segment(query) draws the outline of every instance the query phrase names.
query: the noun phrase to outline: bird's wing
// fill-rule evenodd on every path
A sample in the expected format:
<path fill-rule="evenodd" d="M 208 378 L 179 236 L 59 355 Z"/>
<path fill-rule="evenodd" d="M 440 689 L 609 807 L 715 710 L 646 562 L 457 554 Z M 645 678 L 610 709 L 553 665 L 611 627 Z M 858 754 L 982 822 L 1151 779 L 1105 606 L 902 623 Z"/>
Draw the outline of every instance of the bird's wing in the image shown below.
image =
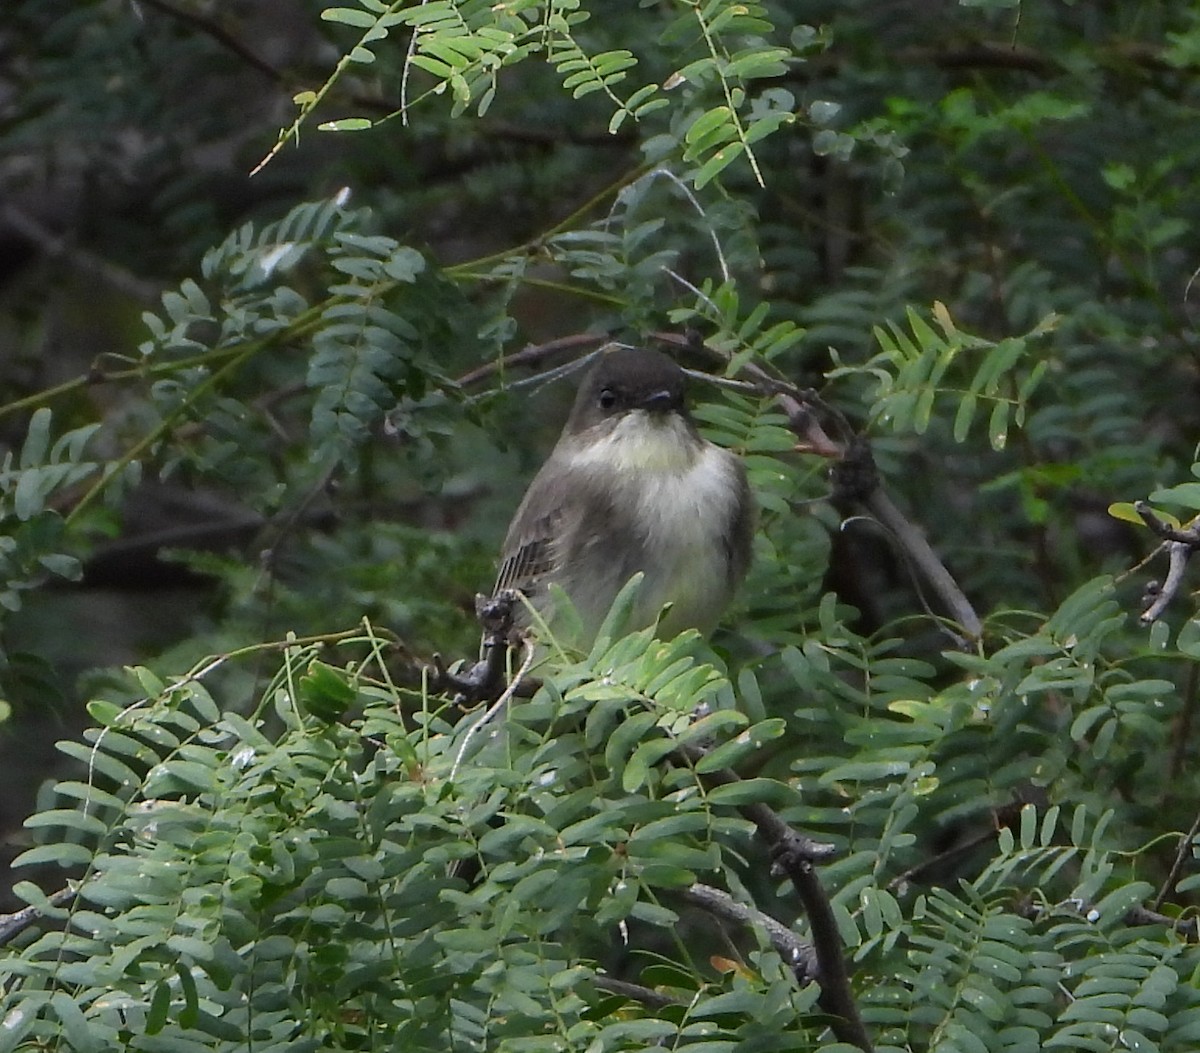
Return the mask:
<path fill-rule="evenodd" d="M 514 517 L 503 546 L 495 591 L 517 590 L 534 601 L 560 569 L 569 543 L 588 504 L 570 473 L 554 472 L 549 461 L 534 479 Z M 557 475 L 552 490 L 547 481 L 552 473 Z"/>
<path fill-rule="evenodd" d="M 555 540 L 558 526 L 563 518 L 560 511 L 554 510 L 526 522 L 515 522 L 504 548 L 494 591 L 498 593 L 509 590 L 515 590 L 531 595 L 537 591 L 540 585 L 551 577 L 557 565 Z"/>
<path fill-rule="evenodd" d="M 746 469 L 743 460 L 730 452 L 726 451 L 737 495 L 735 505 L 737 510 L 732 519 L 731 528 L 724 539 L 724 546 L 728 578 L 733 592 L 747 574 L 751 562 L 754 536 L 757 525 L 757 509 L 748 481 Z"/>

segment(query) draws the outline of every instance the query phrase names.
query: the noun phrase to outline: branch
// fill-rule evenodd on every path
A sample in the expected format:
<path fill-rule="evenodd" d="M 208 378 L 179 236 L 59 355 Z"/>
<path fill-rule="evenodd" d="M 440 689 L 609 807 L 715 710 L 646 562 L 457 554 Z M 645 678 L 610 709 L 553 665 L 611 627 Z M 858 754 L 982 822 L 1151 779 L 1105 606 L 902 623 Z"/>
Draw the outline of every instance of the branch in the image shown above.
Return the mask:
<path fill-rule="evenodd" d="M 287 86 L 289 81 L 285 74 L 255 52 L 220 24 L 198 13 L 178 8 L 164 0 L 142 0 L 142 2 L 175 20 L 198 30 L 235 55 L 248 65 L 281 86 Z"/>
<path fill-rule="evenodd" d="M 1165 542 L 1162 547 L 1168 554 L 1168 572 L 1164 583 L 1148 582 L 1145 592 L 1146 608 L 1140 616 L 1142 624 L 1148 624 L 1159 617 L 1177 593 L 1182 584 L 1188 561 L 1200 548 L 1200 516 L 1186 527 L 1177 527 L 1160 518 L 1146 501 L 1134 502 L 1134 509 L 1148 528 Z"/>
<path fill-rule="evenodd" d="M 1188 832 L 1181 840 L 1171 868 L 1152 905 L 1153 911 L 1158 911 L 1167 897 L 1171 894 L 1180 873 L 1189 855 L 1193 842 L 1200 830 L 1200 813 L 1196 817 Z"/>
<path fill-rule="evenodd" d="M 953 619 L 970 640 L 976 640 L 982 635 L 982 623 L 973 606 L 929 543 L 922 531 L 908 520 L 880 487 L 876 487 L 860 501 L 864 508 L 887 529 L 945 606 Z"/>
<path fill-rule="evenodd" d="M 982 41 L 956 49 L 917 47 L 901 50 L 895 58 L 905 66 L 928 64 L 943 69 L 1004 69 L 1024 71 L 1042 74 L 1050 74 L 1061 70 L 1061 65 L 1055 59 L 1029 48 L 1007 43 Z"/>
<path fill-rule="evenodd" d="M 483 657 L 472 665 L 465 673 L 456 673 L 447 669 L 440 654 L 434 654 L 427 684 L 428 690 L 435 695 L 454 692 L 460 704 L 484 701 L 493 703 L 504 694 L 517 691 L 521 675 L 505 688 L 504 672 L 509 640 L 513 627 L 514 593 L 503 593 L 497 596 L 478 594 L 475 599 L 476 618 L 481 624 Z"/>
<path fill-rule="evenodd" d="M 602 991 L 638 1002 L 650 1009 L 657 1010 L 677 1005 L 687 1005 L 687 1000 L 662 993 L 640 985 L 604 976 L 597 975 L 591 980 L 597 989 Z"/>
<path fill-rule="evenodd" d="M 862 458 L 869 460 L 869 446 L 865 437 L 855 434 L 843 415 L 823 401 L 815 391 L 801 388 L 752 360 L 742 367 L 741 373 L 755 383 L 761 396 L 775 398 L 788 417 L 790 427 L 800 440 L 796 450 L 824 456 L 840 465 L 849 461 L 852 468 L 862 467 Z M 961 588 L 929 544 L 921 530 L 909 521 L 884 492 L 881 481 L 872 473 L 854 476 L 855 485 L 846 490 L 845 496 L 854 501 L 887 529 L 911 565 L 918 570 L 957 624 L 970 640 L 978 639 L 982 633 L 982 622 Z M 709 357 L 727 361 L 726 356 L 688 337 L 660 331 L 652 336 L 661 342 L 705 352 Z M 820 423 L 822 419 L 829 422 L 841 437 L 834 440 Z"/>
<path fill-rule="evenodd" d="M 811 858 L 807 853 L 807 838 L 790 831 L 788 837 L 772 847 L 777 866 L 787 873 L 804 906 L 807 915 L 820 970 L 819 981 L 821 988 L 819 1003 L 838 1022 L 831 1025 L 839 1040 L 853 1043 L 867 1053 L 871 1053 L 872 1045 L 854 1000 L 840 937 L 830 901 L 815 871 Z"/>
<path fill-rule="evenodd" d="M 50 916 L 39 906 L 30 905 L 18 911 L 0 916 L 0 947 L 7 945 L 12 939 L 38 921 Z M 66 907 L 76 896 L 76 889 L 65 887 L 47 896 L 47 900 L 51 907 L 56 908 Z"/>
<path fill-rule="evenodd" d="M 1135 907 L 1128 912 L 1123 919 L 1126 924 L 1131 926 L 1146 925 L 1162 925 L 1192 940 L 1200 939 L 1200 920 L 1195 917 L 1185 919 L 1162 914 L 1154 910 L 1141 907 Z"/>
<path fill-rule="evenodd" d="M 682 890 L 681 895 L 689 903 L 721 919 L 748 927 L 759 926 L 765 931 L 772 946 L 802 982 L 813 981 L 821 982 L 817 958 L 812 944 L 796 935 L 792 930 L 768 914 L 737 902 L 727 892 L 698 883 Z"/>
<path fill-rule="evenodd" d="M 567 351 L 582 347 L 587 347 L 607 341 L 610 337 L 604 334 L 580 333 L 563 337 L 536 345 L 528 345 L 520 351 L 485 364 L 469 371 L 458 378 L 457 384 L 463 388 L 472 386 L 510 367 L 533 365 Z"/>
<path fill-rule="evenodd" d="M 815 841 L 796 831 L 770 807 L 759 801 L 737 806 L 739 812 L 753 823 L 761 836 L 768 842 L 778 865 L 791 879 L 807 915 L 816 959 L 815 978 L 822 989 L 818 1003 L 831 1017 L 831 1027 L 837 1038 L 870 1053 L 873 1047 L 857 1009 L 851 990 L 840 937 L 828 897 L 813 867 L 813 863 L 830 859 L 837 852 L 834 845 Z M 736 773 L 727 768 L 695 775 L 706 786 L 726 785 L 742 781 Z M 708 752 L 694 745 L 682 744 L 674 751 L 693 768 Z"/>
<path fill-rule="evenodd" d="M 1200 527 L 1193 523 L 1186 527 L 1178 528 L 1161 519 L 1145 501 L 1139 501 L 1134 503 L 1134 509 L 1148 527 L 1157 535 L 1164 540 L 1180 543 L 1194 549 L 1200 548 Z"/>
<path fill-rule="evenodd" d="M 1149 604 L 1138 618 L 1145 625 L 1157 620 L 1178 592 L 1182 584 L 1189 559 L 1195 549 L 1187 544 L 1177 541 L 1169 541 L 1164 544 L 1168 557 L 1168 570 L 1166 578 L 1160 586 L 1156 581 L 1148 583 L 1146 589 L 1146 598 Z"/>
<path fill-rule="evenodd" d="M 70 243 L 67 238 L 54 232 L 27 213 L 10 204 L 0 210 L 0 219 L 20 235 L 32 243 L 49 258 L 62 261 L 82 274 L 95 278 L 121 293 L 141 303 L 157 303 L 160 291 L 159 287 L 106 260 L 102 257 Z"/>

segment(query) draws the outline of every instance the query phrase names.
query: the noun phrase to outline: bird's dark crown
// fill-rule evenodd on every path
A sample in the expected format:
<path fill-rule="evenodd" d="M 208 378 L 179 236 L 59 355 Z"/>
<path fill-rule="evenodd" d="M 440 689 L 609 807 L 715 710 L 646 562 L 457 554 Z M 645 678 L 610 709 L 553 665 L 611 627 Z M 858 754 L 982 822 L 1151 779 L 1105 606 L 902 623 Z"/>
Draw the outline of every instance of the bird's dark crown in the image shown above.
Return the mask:
<path fill-rule="evenodd" d="M 577 396 L 568 425 L 570 432 L 579 432 L 606 419 L 637 408 L 653 412 L 685 412 L 685 375 L 679 365 L 666 355 L 653 350 L 637 348 L 617 348 L 603 353 L 584 379 Z"/>

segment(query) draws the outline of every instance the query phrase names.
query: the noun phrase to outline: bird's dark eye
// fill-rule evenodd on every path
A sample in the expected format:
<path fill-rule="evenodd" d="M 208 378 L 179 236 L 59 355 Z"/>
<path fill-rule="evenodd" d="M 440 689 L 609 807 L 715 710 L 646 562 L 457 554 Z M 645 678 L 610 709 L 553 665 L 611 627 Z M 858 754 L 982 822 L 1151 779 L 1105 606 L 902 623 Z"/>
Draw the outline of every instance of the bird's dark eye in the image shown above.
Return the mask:
<path fill-rule="evenodd" d="M 600 408 L 607 411 L 612 409 L 616 406 L 618 399 L 616 392 L 609 388 L 603 388 L 599 394 L 598 403 Z"/>

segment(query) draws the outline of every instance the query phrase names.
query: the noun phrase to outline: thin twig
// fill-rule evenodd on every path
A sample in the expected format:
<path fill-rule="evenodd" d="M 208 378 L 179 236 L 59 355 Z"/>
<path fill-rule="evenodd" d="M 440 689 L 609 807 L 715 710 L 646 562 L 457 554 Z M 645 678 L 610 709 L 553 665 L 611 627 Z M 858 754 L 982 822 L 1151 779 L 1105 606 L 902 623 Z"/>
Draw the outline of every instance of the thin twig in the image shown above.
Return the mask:
<path fill-rule="evenodd" d="M 1173 891 L 1181 871 L 1190 853 L 1193 842 L 1200 830 L 1200 813 L 1198 813 L 1189 831 L 1184 835 L 1179 844 L 1175 858 L 1169 872 L 1152 905 L 1152 909 L 1156 911 L 1160 908 L 1166 899 Z"/>
<path fill-rule="evenodd" d="M 539 363 L 544 359 L 581 347 L 588 347 L 610 339 L 606 334 L 588 333 L 579 333 L 535 345 L 528 345 L 520 351 L 485 364 L 469 371 L 458 378 L 457 384 L 463 388 L 472 386 L 496 373 L 515 366 L 525 366 Z"/>
<path fill-rule="evenodd" d="M 943 851 L 936 854 L 893 878 L 887 885 L 889 891 L 900 891 L 910 882 L 917 879 L 926 872 L 952 862 L 956 859 L 997 838 L 997 829 L 987 828 L 967 839 Z"/>
<path fill-rule="evenodd" d="M 417 49 L 418 32 L 415 27 L 411 32 L 402 67 L 400 89 L 400 103 L 399 110 L 401 117 L 401 125 L 406 128 L 409 124 L 409 84 L 413 58 Z M 429 0 L 420 0 L 417 7 L 425 7 Z"/>
<path fill-rule="evenodd" d="M 599 990 L 635 1001 L 653 1010 L 661 1009 L 676 1005 L 687 1005 L 686 999 L 661 993 L 641 985 L 604 976 L 597 975 L 592 978 L 592 982 Z"/>
<path fill-rule="evenodd" d="M 673 172 L 661 165 L 647 172 L 630 186 L 635 186 L 637 182 L 650 181 L 660 178 L 665 178 L 673 184 L 705 222 L 703 226 L 708 232 L 720 269 L 723 281 L 729 283 L 731 275 L 728 263 L 722 246 L 713 225 L 708 220 L 708 216 L 699 200 L 688 185 Z M 616 207 L 615 203 L 606 220 L 606 226 Z M 683 283 L 683 279 L 668 270 L 669 274 Z"/>
<path fill-rule="evenodd" d="M 514 696 L 524 677 L 533 663 L 536 651 L 531 641 L 524 640 L 525 654 L 521 667 L 500 696 L 468 729 L 454 761 L 447 780 L 453 782 L 467 753 L 468 747 L 476 736 L 503 710 Z"/>
<path fill-rule="evenodd" d="M 40 920 L 48 916 L 41 907 L 31 905 L 13 913 L 0 916 L 0 946 L 5 946 L 15 937 Z M 77 894 L 76 888 L 65 887 L 47 896 L 47 899 L 52 908 L 62 908 L 70 904 Z"/>
<path fill-rule="evenodd" d="M 50 259 L 61 260 L 80 273 L 99 280 L 111 288 L 141 303 L 156 303 L 161 290 L 157 285 L 139 278 L 130 272 L 91 252 L 70 243 L 68 239 L 52 231 L 26 212 L 10 204 L 0 212 L 0 220 L 22 236 L 35 244 Z"/>

